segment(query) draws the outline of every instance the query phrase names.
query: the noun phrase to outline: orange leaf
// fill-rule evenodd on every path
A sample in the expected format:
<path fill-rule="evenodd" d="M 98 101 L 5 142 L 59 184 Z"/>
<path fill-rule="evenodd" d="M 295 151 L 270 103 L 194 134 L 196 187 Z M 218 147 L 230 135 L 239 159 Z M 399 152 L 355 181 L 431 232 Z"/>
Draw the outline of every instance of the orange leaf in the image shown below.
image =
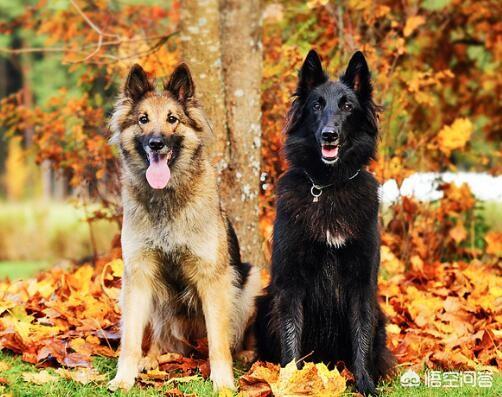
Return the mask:
<path fill-rule="evenodd" d="M 502 256 L 502 232 L 496 231 L 489 231 L 485 236 L 485 240 L 487 244 L 486 249 L 486 253 L 494 255 L 500 257 Z"/>
<path fill-rule="evenodd" d="M 423 16 L 415 15 L 417 16 L 412 16 L 407 19 L 405 26 L 403 30 L 403 35 L 406 37 L 410 36 L 418 27 L 425 23 L 425 19 Z"/>
<path fill-rule="evenodd" d="M 449 233 L 450 236 L 457 244 L 465 240 L 467 236 L 467 233 L 465 228 L 462 223 L 458 223 L 455 227 L 450 230 Z"/>

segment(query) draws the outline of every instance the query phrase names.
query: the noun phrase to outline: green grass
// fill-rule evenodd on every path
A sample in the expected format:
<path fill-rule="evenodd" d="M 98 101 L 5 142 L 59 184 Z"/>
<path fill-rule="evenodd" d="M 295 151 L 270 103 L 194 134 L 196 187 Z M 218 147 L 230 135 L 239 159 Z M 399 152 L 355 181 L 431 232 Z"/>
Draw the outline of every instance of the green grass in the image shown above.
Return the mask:
<path fill-rule="evenodd" d="M 85 220 L 85 212 L 82 208 L 78 208 L 70 203 L 37 201 L 17 202 L 10 202 L 0 201 L 0 260 L 21 260 L 54 261 L 66 258 L 73 259 L 85 257 L 93 254 L 89 226 Z M 117 224 L 104 220 L 98 220 L 91 225 L 95 238 L 98 253 L 104 253 L 108 251 L 112 240 L 118 231 Z"/>
<path fill-rule="evenodd" d="M 165 396 L 166 391 L 174 387 L 174 384 L 167 385 L 161 388 L 152 388 L 154 387 L 140 388 L 136 385 L 130 392 L 126 393 L 121 391 L 111 392 L 106 388 L 107 382 L 102 382 L 98 384 L 92 383 L 85 385 L 69 380 L 60 380 L 39 385 L 23 381 L 22 374 L 25 372 L 34 372 L 39 371 L 34 366 L 23 362 L 19 358 L 6 353 L 0 352 L 0 360 L 9 364 L 12 367 L 1 373 L 0 376 L 8 380 L 8 385 L 0 386 L 0 396 L 6 393 L 12 393 L 13 396 L 32 397 L 44 396 L 61 397 L 83 397 L 116 396 L 144 397 L 151 396 Z M 175 386 L 185 393 L 194 393 L 199 396 L 213 396 L 212 387 L 210 381 L 201 381 L 186 383 L 181 383 Z M 115 374 L 116 360 L 104 358 L 95 358 L 93 364 L 96 369 L 107 376 L 107 380 L 112 379 Z M 48 372 L 54 372 L 50 368 Z"/>
<path fill-rule="evenodd" d="M 47 269 L 51 266 L 50 262 L 46 261 L 0 261 L 0 280 L 8 277 L 12 280 L 21 279 L 25 279 L 33 276 L 40 271 Z"/>
<path fill-rule="evenodd" d="M 0 378 L 4 378 L 8 380 L 8 385 L 0 385 L 0 395 L 10 393 L 14 396 L 32 397 L 45 396 L 60 397 L 129 396 L 133 397 L 164 396 L 167 390 L 175 386 L 185 393 L 192 393 L 198 396 L 213 396 L 211 382 L 202 380 L 185 383 L 167 385 L 161 388 L 146 387 L 142 388 L 135 386 L 130 392 L 126 393 L 120 391 L 112 393 L 107 390 L 106 382 L 83 385 L 75 382 L 62 379 L 58 381 L 41 385 L 24 382 L 22 378 L 22 373 L 39 371 L 34 366 L 23 362 L 19 358 L 8 353 L 0 352 L 0 362 L 7 362 L 11 367 L 0 374 Z M 397 397 L 475 397 L 489 397 L 502 395 L 502 375 L 495 375 L 493 387 L 488 389 L 470 387 L 456 388 L 428 388 L 424 386 L 409 388 L 400 386 L 398 377 L 391 382 L 379 385 L 380 396 Z M 93 366 L 109 380 L 115 375 L 116 360 L 98 357 L 94 359 Z M 343 395 L 350 396 L 354 392 L 349 390 Z M 49 372 L 54 371 L 49 368 Z"/>
<path fill-rule="evenodd" d="M 487 225 L 491 230 L 502 231 L 502 202 L 492 201 L 480 203 L 480 207 L 479 212 L 483 217 Z"/>

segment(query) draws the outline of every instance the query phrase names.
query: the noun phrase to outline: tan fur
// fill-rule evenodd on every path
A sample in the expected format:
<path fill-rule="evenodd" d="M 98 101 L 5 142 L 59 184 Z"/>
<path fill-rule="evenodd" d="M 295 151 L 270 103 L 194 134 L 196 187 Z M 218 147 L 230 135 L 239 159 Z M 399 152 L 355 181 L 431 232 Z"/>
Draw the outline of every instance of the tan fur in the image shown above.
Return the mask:
<path fill-rule="evenodd" d="M 138 103 L 124 94 L 117 103 L 110 124 L 113 133 L 112 142 L 121 148 L 123 169 L 123 197 L 124 215 L 122 233 L 122 245 L 125 268 L 120 303 L 122 310 L 122 340 L 117 375 L 110 383 L 110 389 L 130 389 L 139 370 L 153 368 L 160 353 L 170 351 L 186 354 L 190 351 L 190 342 L 207 334 L 212 379 L 216 389 L 234 388 L 232 366 L 231 348 L 240 345 L 246 326 L 254 311 L 254 299 L 260 289 L 258 272 L 252 269 L 243 288 L 235 287 L 236 273 L 230 262 L 225 215 L 221 213 L 215 173 L 206 158 L 205 145 L 210 134 L 208 124 L 196 101 L 191 98 L 183 107 L 172 93 L 166 91 L 159 93 L 149 90 Z M 183 136 L 182 148 L 171 170 L 172 176 L 164 192 L 152 191 L 144 179 L 145 161 L 135 148 L 135 136 L 152 133 Z M 141 346 L 144 330 L 150 324 L 153 330 L 152 345 L 146 357 L 142 357 Z M 137 118 L 145 112 L 151 121 L 145 126 L 138 125 Z M 165 120 L 169 114 L 175 115 L 179 121 L 172 125 Z M 165 279 L 172 276 L 175 281 L 172 286 Z M 170 258 L 173 263 L 164 263 L 165 258 Z"/>

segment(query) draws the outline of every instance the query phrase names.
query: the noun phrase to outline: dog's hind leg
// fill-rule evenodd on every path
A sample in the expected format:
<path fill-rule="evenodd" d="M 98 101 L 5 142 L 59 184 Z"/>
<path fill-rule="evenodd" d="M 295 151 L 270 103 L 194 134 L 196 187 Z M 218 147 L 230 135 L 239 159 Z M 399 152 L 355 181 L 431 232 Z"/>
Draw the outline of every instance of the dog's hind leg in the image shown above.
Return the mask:
<path fill-rule="evenodd" d="M 138 367 L 138 371 L 149 370 L 158 368 L 159 364 L 158 359 L 161 353 L 159 344 L 156 339 L 152 339 L 151 344 L 146 356 L 142 357 L 139 363 Z"/>
<path fill-rule="evenodd" d="M 128 268 L 126 264 L 121 295 L 122 322 L 121 351 L 119 356 L 117 373 L 114 379 L 109 383 L 108 388 L 111 390 L 123 389 L 128 390 L 133 386 L 138 372 L 139 363 L 142 355 L 142 343 L 144 331 L 150 319 L 152 308 L 152 285 L 150 279 L 140 266 L 135 264 L 133 268 Z"/>

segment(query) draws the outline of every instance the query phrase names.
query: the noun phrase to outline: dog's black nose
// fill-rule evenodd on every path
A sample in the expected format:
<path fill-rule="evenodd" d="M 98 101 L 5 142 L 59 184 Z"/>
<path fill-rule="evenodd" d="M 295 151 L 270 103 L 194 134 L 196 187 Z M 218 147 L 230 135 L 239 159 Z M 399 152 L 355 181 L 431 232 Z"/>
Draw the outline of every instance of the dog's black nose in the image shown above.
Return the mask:
<path fill-rule="evenodd" d="M 161 150 L 165 145 L 163 140 L 159 137 L 153 137 L 149 139 L 148 145 L 152 150 L 157 151 Z"/>
<path fill-rule="evenodd" d="M 327 142 L 332 142 L 338 139 L 339 135 L 338 132 L 334 131 L 323 131 L 322 134 L 322 139 Z"/>

